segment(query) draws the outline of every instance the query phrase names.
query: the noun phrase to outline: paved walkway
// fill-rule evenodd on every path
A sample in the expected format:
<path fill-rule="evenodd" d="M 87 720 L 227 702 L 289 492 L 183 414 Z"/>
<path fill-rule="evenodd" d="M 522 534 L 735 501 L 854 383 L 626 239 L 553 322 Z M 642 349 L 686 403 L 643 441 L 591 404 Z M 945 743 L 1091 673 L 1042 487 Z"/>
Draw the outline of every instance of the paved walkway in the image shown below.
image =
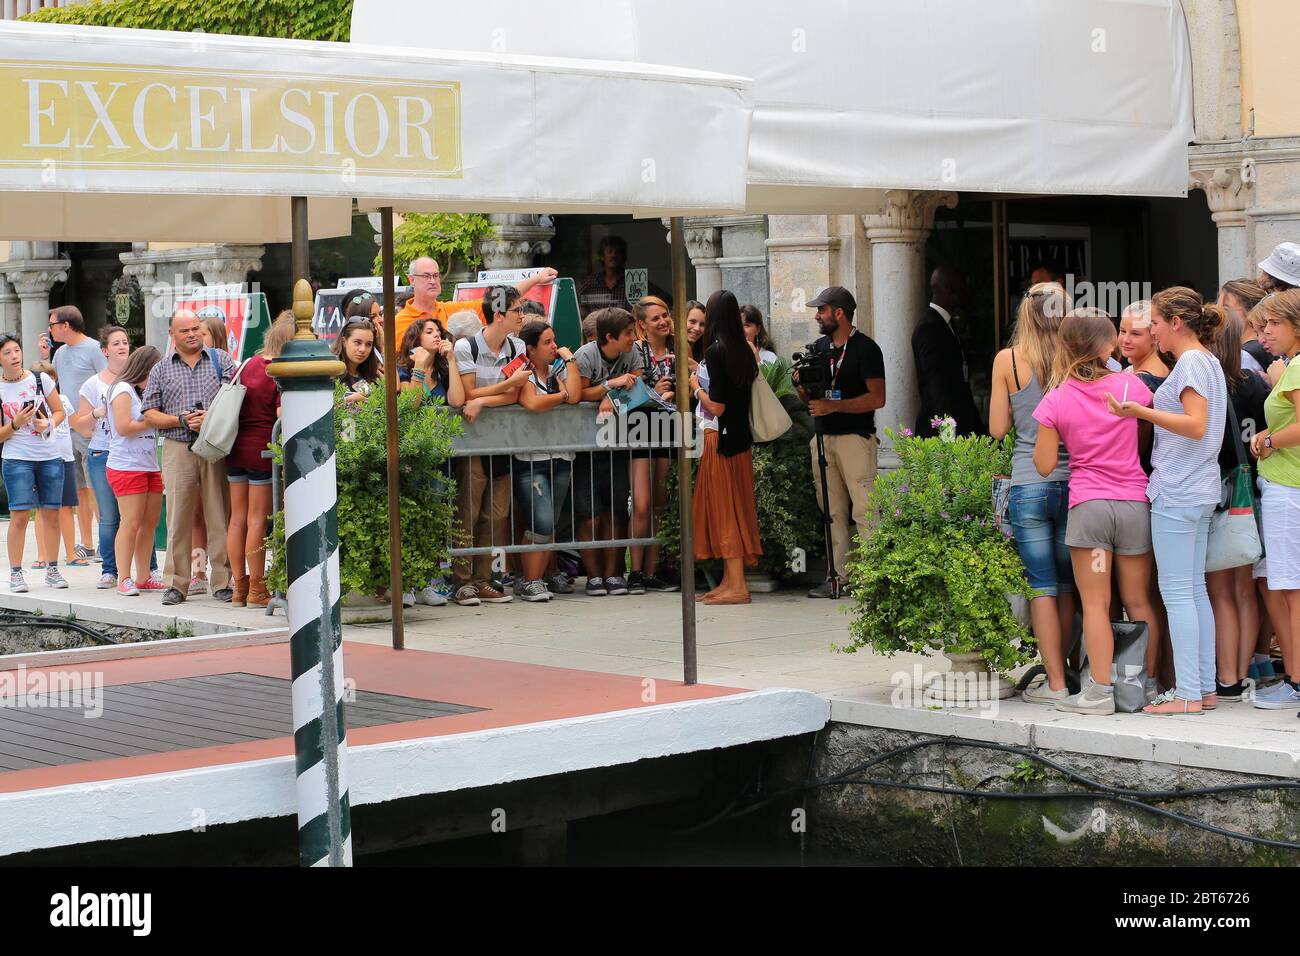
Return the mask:
<path fill-rule="evenodd" d="M 755 594 L 749 607 L 697 607 L 699 681 L 747 689 L 782 687 L 812 691 L 831 699 L 833 719 L 876 726 L 1035 744 L 1044 747 L 1275 775 L 1300 775 L 1300 723 L 1294 711 L 1260 711 L 1244 703 L 1221 705 L 1218 712 L 1197 718 L 1157 719 L 1134 715 L 1100 718 L 1080 717 L 1011 699 L 985 711 L 897 705 L 898 693 L 911 688 L 916 667 L 926 673 L 947 670 L 946 660 L 909 655 L 885 658 L 866 651 L 848 655 L 831 652 L 830 646 L 847 642 L 850 601 L 809 600 L 800 592 Z M 681 607 L 679 594 L 591 598 L 575 593 L 538 606 L 517 600 L 507 605 L 407 609 L 405 616 L 407 648 L 661 680 L 681 680 Z M 174 608 L 162 608 L 156 593 L 133 598 L 94 589 L 99 567 L 64 569 L 73 587 L 65 591 L 46 590 L 39 572 L 29 572 L 30 600 L 6 599 L 0 583 L 0 605 L 42 606 L 67 614 L 74 604 L 82 618 L 165 627 L 168 619 L 197 634 L 237 628 L 285 627 L 285 617 L 217 603 L 207 594 Z M 348 640 L 385 646 L 392 640 L 390 623 L 345 624 Z"/>

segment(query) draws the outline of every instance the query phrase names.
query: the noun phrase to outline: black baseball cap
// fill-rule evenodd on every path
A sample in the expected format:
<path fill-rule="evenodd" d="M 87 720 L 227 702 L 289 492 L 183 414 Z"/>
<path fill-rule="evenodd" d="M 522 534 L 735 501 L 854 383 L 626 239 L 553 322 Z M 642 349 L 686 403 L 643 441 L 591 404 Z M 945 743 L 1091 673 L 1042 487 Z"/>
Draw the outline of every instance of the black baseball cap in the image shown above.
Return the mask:
<path fill-rule="evenodd" d="M 856 312 L 856 302 L 852 294 L 842 286 L 833 286 L 827 288 L 806 304 L 810 308 L 816 309 L 824 305 L 842 309 L 847 313 Z"/>

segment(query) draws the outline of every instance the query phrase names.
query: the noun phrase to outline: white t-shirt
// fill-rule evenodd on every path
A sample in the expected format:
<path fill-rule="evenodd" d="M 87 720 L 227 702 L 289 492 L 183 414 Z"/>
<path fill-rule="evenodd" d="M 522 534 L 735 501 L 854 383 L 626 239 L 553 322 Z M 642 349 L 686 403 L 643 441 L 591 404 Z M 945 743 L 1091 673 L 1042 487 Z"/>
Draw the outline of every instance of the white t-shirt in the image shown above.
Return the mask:
<path fill-rule="evenodd" d="M 116 471 L 127 472 L 158 472 L 156 432 L 152 428 L 137 436 L 125 437 L 119 435 L 113 423 L 113 416 L 110 408 L 109 422 L 110 444 L 106 466 Z M 110 403 L 123 394 L 131 394 L 131 418 L 137 422 L 143 418 L 142 398 L 128 382 L 118 382 L 110 391 Z"/>
<path fill-rule="evenodd" d="M 0 408 L 3 412 L 3 419 L 6 424 L 11 424 L 14 417 L 28 401 L 38 401 L 38 416 L 48 420 L 52 417 L 48 398 L 56 389 L 55 383 L 48 374 L 42 373 L 42 383 L 43 393 L 38 397 L 36 378 L 31 372 L 25 372 L 24 377 L 17 382 L 9 382 L 0 377 Z M 13 460 L 44 461 L 61 459 L 61 455 L 50 430 L 44 435 L 37 433 L 34 420 L 4 442 L 3 456 Z"/>
<path fill-rule="evenodd" d="M 60 393 L 60 401 L 65 413 L 63 422 L 55 429 L 54 441 L 64 462 L 75 462 L 75 457 L 72 442 L 70 420 L 73 410 L 69 398 Z"/>
<path fill-rule="evenodd" d="M 79 396 L 85 398 L 93 410 L 105 405 L 112 385 L 105 382 L 96 374 L 87 379 L 80 390 Z M 107 415 L 104 419 L 92 419 L 92 432 L 89 442 L 89 449 L 93 451 L 108 451 L 110 435 Z"/>

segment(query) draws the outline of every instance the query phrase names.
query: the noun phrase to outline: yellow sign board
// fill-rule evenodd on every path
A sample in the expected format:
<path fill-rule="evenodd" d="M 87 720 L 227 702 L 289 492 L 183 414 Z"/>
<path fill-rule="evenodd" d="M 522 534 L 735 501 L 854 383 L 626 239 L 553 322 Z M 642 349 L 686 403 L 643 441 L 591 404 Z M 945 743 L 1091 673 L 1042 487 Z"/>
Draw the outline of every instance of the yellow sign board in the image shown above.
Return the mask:
<path fill-rule="evenodd" d="M 411 83 L 372 78 L 179 68 L 153 69 L 113 65 L 0 60 L 0 111 L 7 131 L 0 139 L 0 166 L 131 169 L 207 172 L 262 170 L 266 172 L 454 178 L 462 177 L 460 87 L 458 82 Z"/>

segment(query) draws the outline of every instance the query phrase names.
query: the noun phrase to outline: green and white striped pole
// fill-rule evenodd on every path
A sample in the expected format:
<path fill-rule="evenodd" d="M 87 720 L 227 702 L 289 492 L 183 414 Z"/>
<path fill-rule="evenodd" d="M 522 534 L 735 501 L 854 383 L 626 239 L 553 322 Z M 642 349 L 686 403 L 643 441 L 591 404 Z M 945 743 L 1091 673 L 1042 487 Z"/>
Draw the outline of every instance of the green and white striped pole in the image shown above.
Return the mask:
<path fill-rule="evenodd" d="M 301 278 L 295 285 L 293 311 L 297 328 L 296 336 L 266 370 L 281 384 L 285 490 L 284 503 L 288 579 L 287 614 L 291 637 L 292 687 L 300 856 L 302 866 L 350 866 L 352 862 L 343 693 L 344 688 L 337 519 L 337 498 L 334 432 L 334 380 L 344 372 L 344 366 L 312 333 L 313 299 L 310 284 Z"/>

